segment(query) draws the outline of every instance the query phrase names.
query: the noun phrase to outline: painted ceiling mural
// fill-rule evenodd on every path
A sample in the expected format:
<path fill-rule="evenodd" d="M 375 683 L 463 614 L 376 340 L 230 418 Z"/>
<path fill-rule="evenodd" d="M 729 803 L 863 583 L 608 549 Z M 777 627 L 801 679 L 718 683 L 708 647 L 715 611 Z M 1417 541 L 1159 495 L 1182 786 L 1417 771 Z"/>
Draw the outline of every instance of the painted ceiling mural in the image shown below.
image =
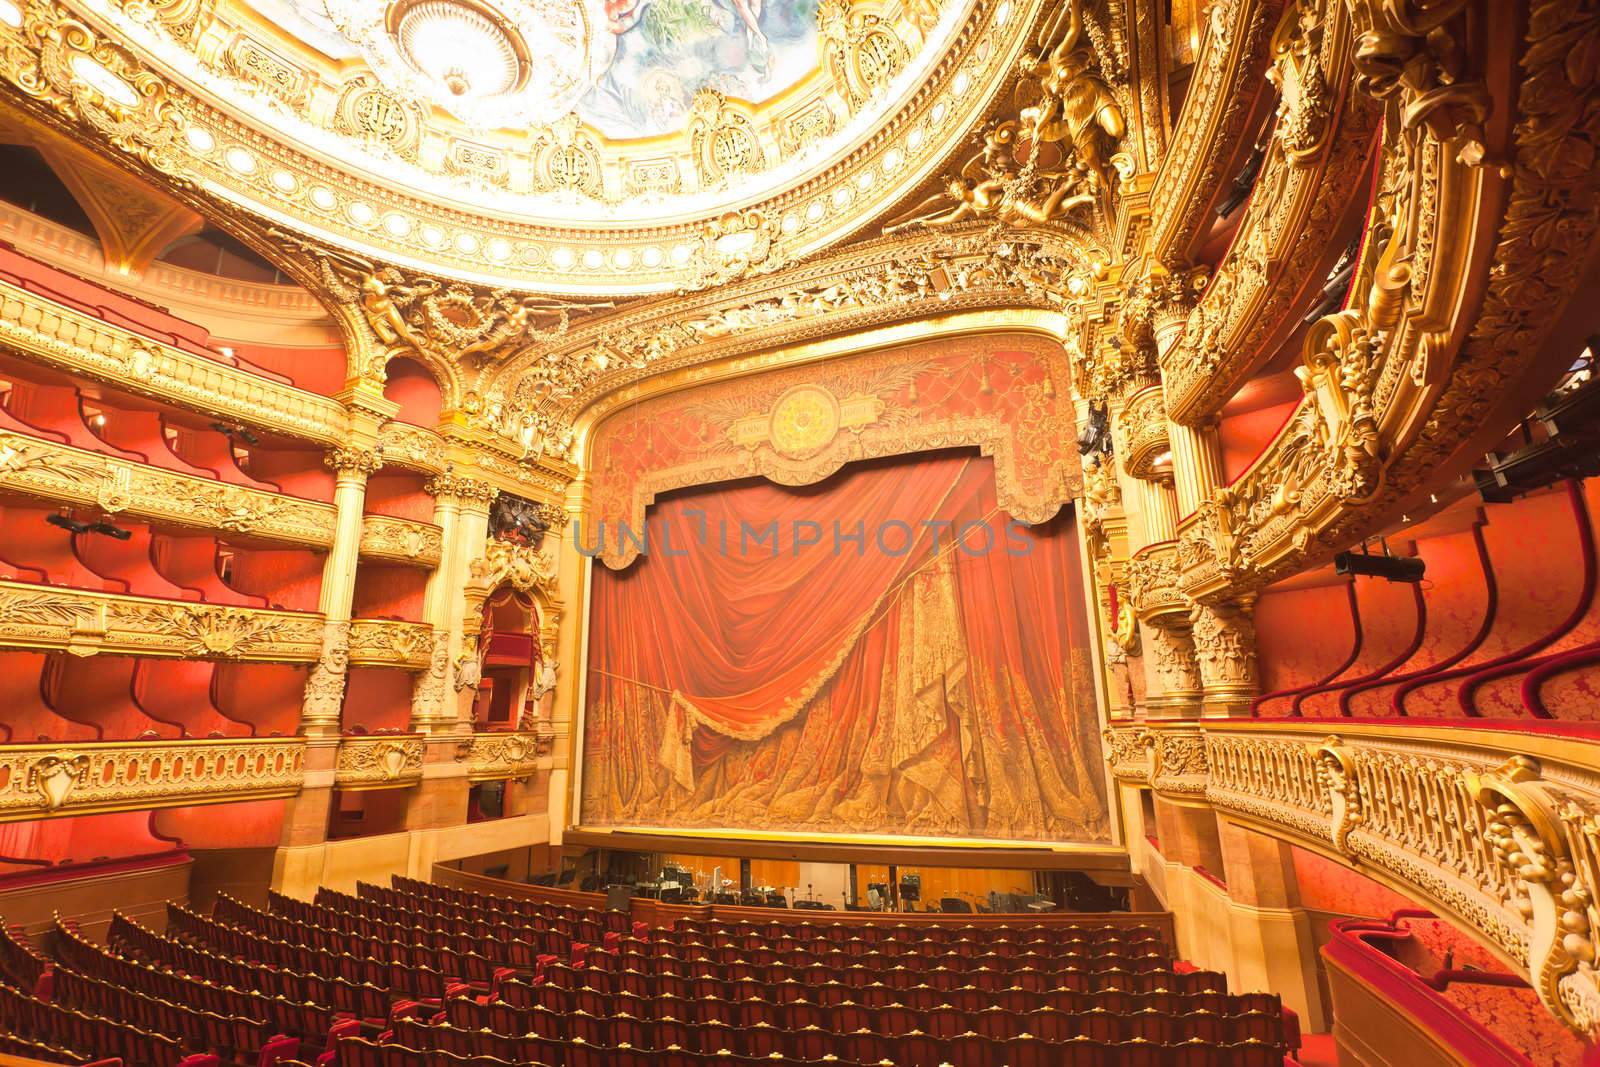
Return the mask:
<path fill-rule="evenodd" d="M 703 87 L 760 104 L 799 82 L 817 66 L 817 0 L 606 0 L 607 31 L 616 37 L 613 59 L 600 81 L 580 100 L 576 110 L 582 119 L 611 138 L 647 137 L 676 132 L 687 120 L 692 98 Z"/>
<path fill-rule="evenodd" d="M 279 20 L 280 27 L 335 59 L 365 58 L 384 81 L 441 107 L 470 126 L 482 129 L 554 122 L 569 112 L 613 140 L 673 135 L 685 126 L 695 94 L 705 87 L 757 105 L 793 87 L 817 69 L 817 0 L 548 0 L 482 5 L 435 0 L 393 4 L 383 0 L 270 0 L 262 8 Z"/>

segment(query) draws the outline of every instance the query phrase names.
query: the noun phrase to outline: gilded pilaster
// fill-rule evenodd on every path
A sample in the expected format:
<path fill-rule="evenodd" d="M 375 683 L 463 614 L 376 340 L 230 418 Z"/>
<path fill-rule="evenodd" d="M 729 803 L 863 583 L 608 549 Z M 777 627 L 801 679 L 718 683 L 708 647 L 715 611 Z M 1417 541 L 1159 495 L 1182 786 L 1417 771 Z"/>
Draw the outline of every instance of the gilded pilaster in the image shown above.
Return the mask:
<path fill-rule="evenodd" d="M 1246 598 L 1215 605 L 1196 603 L 1190 613 L 1195 657 L 1204 692 L 1204 713 L 1208 716 L 1249 716 L 1251 701 L 1257 693 L 1259 684 L 1256 660 L 1256 637 L 1253 622 L 1253 598 Z"/>
<path fill-rule="evenodd" d="M 553 768 L 550 775 L 548 808 L 551 844 L 559 844 L 565 827 L 576 810 L 570 798 L 582 785 L 574 778 L 582 724 L 581 703 L 585 689 L 583 647 L 587 619 L 590 559 L 579 552 L 574 525 L 586 516 L 591 500 L 586 478 L 581 474 L 568 485 L 565 506 L 565 527 L 551 532 L 559 537 L 558 560 L 558 583 L 567 604 L 556 638 L 556 661 L 565 673 L 564 684 L 558 682 L 550 707 L 555 746 Z"/>
<path fill-rule="evenodd" d="M 435 627 L 435 643 L 429 670 L 418 675 L 413 694 L 412 728 L 428 733 L 471 733 L 471 699 L 479 681 L 480 669 L 475 650 L 466 643 L 466 600 L 462 593 L 469 579 L 473 562 L 481 557 L 487 536 L 490 506 L 500 490 L 485 481 L 456 474 L 453 469 L 430 480 L 426 488 L 436 499 L 436 520 L 448 531 L 444 557 L 429 582 L 424 605 L 427 620 Z"/>

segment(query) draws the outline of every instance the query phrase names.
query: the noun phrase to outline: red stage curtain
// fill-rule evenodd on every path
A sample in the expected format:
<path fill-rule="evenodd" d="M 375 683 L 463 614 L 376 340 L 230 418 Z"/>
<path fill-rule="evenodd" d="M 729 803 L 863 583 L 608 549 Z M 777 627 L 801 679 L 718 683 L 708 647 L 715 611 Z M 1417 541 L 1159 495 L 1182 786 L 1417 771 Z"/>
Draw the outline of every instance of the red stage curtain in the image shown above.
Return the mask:
<path fill-rule="evenodd" d="M 940 454 L 906 462 L 858 465 L 821 484 L 799 489 L 749 482 L 675 497 L 651 509 L 650 554 L 620 574 L 596 567 L 592 595 L 583 822 L 592 825 L 636 824 L 1102 840 L 1108 830 L 1071 516 L 1010 537 L 995 503 L 993 463 L 967 454 Z M 968 525 L 968 552 L 952 548 L 953 532 Z M 846 535 L 862 529 L 865 544 L 835 540 L 835 527 Z M 819 544 L 796 545 L 796 524 Z M 778 540 L 754 538 L 776 521 Z"/>

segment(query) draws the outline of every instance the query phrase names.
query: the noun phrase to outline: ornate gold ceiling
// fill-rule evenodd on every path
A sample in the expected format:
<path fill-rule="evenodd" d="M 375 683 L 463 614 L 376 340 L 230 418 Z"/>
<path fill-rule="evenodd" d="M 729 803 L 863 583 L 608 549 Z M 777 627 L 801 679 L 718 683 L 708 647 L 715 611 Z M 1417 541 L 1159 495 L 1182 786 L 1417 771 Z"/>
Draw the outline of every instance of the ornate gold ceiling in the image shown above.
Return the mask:
<path fill-rule="evenodd" d="M 784 5 L 738 0 L 156 0 L 0 0 L 0 42 L 38 53 L 43 91 L 85 96 L 79 108 L 123 129 L 146 160 L 236 210 L 316 245 L 448 278 L 533 292 L 599 298 L 701 287 L 796 261 L 851 234 L 923 183 L 966 138 L 1013 72 L 1040 6 L 1036 0 L 827 0 Z"/>

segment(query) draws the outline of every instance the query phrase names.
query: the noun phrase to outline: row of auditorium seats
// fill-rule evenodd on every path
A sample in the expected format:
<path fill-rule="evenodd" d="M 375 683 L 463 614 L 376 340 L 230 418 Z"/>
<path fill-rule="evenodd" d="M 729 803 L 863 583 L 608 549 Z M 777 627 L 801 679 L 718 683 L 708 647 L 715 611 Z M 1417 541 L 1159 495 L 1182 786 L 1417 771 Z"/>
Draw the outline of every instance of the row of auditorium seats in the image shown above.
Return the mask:
<path fill-rule="evenodd" d="M 1154 929 L 1092 923 L 951 928 L 796 923 L 629 925 L 625 915 L 561 903 L 515 902 L 398 880 L 393 888 L 362 886 L 358 896 L 326 893 L 310 903 L 274 896 L 265 911 L 222 898 L 209 918 L 172 904 L 165 934 L 117 916 L 104 947 L 58 923 L 45 958 L 17 934 L 0 940 L 0 1029 L 22 1042 L 54 1047 L 58 1063 L 115 1055 L 131 1065 L 206 1067 L 419 1067 L 423 1064 L 542 1064 L 552 1067 L 826 1062 L 971 1067 L 1130 1063 L 1179 1067 L 1278 1066 L 1299 1042 L 1275 995 L 1229 995 L 1222 976 L 1179 969 Z"/>

